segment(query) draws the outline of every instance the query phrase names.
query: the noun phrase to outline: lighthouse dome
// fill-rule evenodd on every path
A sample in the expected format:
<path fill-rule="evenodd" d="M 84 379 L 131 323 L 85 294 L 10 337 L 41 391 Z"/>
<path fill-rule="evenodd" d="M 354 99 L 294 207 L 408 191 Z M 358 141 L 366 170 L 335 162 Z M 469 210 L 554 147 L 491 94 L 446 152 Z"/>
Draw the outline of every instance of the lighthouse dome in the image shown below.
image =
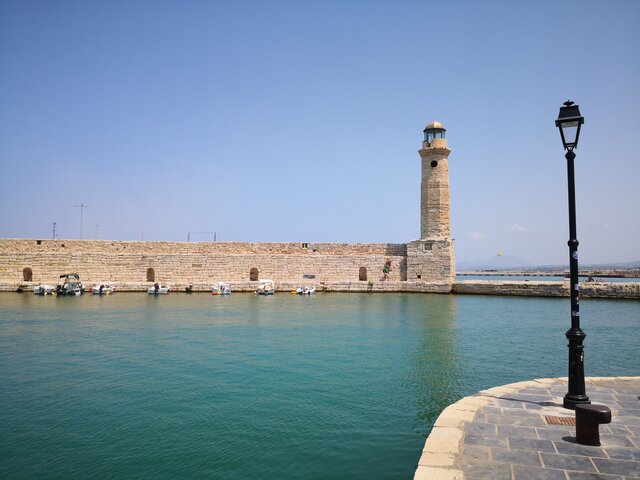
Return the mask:
<path fill-rule="evenodd" d="M 424 141 L 431 145 L 434 139 L 445 139 L 446 137 L 445 133 L 446 129 L 442 123 L 437 121 L 429 123 L 423 131 L 424 133 Z"/>
<path fill-rule="evenodd" d="M 442 123 L 437 121 L 435 121 L 430 123 L 426 126 L 426 127 L 424 131 L 432 129 L 438 129 L 447 131 L 446 130 L 446 129 Z"/>

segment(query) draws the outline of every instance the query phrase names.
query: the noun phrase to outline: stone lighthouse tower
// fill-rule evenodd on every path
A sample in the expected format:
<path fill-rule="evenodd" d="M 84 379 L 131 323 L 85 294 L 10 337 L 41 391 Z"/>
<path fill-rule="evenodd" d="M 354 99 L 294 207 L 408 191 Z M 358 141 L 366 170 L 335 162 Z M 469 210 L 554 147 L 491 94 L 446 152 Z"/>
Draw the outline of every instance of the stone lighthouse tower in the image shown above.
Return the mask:
<path fill-rule="evenodd" d="M 411 281 L 434 282 L 449 284 L 449 288 L 455 277 L 455 269 L 454 252 L 450 230 L 450 203 L 448 161 L 448 157 L 451 151 L 448 147 L 446 136 L 446 130 L 440 122 L 431 122 L 424 130 L 424 140 L 420 150 L 422 179 L 421 184 L 421 220 L 420 239 L 409 243 L 407 247 L 407 280 Z"/>

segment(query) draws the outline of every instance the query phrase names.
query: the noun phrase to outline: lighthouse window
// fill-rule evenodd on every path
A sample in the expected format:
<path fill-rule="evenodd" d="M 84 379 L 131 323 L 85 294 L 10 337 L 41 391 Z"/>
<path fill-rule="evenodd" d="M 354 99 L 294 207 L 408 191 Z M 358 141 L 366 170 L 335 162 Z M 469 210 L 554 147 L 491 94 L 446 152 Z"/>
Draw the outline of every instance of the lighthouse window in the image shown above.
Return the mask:
<path fill-rule="evenodd" d="M 439 129 L 430 129 L 425 132 L 425 140 L 429 143 L 431 143 L 433 139 L 442 139 L 446 138 L 445 134 L 445 130 Z"/>

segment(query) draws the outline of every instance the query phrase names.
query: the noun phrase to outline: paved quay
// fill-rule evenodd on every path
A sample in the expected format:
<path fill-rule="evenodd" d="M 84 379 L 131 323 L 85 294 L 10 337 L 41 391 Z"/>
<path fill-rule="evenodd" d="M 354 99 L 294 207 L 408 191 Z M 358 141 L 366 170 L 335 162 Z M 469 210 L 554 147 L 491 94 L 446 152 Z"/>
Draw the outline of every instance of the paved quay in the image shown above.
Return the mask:
<path fill-rule="evenodd" d="M 562 407 L 563 398 L 567 391 L 567 378 L 539 379 L 492 388 L 462 399 L 446 408 L 438 418 L 426 442 L 413 480 L 596 480 L 619 480 L 640 479 L 640 377 L 594 377 L 586 379 L 586 392 L 592 403 L 609 406 L 612 413 L 612 423 L 599 426 L 601 447 L 578 445 L 575 440 L 575 412 Z"/>

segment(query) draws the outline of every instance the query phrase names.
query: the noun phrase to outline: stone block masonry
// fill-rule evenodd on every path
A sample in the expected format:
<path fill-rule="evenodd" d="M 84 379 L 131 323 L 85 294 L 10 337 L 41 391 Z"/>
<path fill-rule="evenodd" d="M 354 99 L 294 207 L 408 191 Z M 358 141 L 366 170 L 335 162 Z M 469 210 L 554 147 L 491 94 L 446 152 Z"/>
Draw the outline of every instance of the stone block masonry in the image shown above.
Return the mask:
<path fill-rule="evenodd" d="M 147 282 L 208 286 L 217 281 L 240 283 L 266 278 L 282 283 L 300 284 L 307 283 L 354 283 L 358 285 L 383 282 L 400 282 L 406 280 L 407 245 L 378 243 L 364 244 L 312 243 L 172 242 L 133 242 L 111 241 L 4 239 L 0 241 L 0 281 L 7 283 L 23 282 L 56 284 L 61 274 L 72 272 L 79 273 L 85 285 L 95 282 L 117 282 L 123 284 L 143 284 Z M 382 271 L 388 263 L 390 267 L 387 275 Z"/>
<path fill-rule="evenodd" d="M 451 283 L 455 278 L 453 245 L 449 239 L 443 240 L 421 240 L 410 242 L 407 246 L 407 279 L 415 281 L 428 281 L 426 282 L 441 281 L 447 278 Z"/>

